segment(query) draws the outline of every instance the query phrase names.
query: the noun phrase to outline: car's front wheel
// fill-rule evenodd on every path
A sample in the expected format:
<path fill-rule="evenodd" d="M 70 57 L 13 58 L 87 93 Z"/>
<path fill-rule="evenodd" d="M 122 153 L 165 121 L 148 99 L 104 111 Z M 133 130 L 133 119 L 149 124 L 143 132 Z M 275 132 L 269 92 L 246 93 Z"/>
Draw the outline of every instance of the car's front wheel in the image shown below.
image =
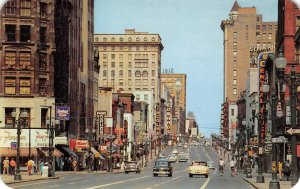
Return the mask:
<path fill-rule="evenodd" d="M 172 177 L 172 174 L 168 174 L 168 177 Z"/>
<path fill-rule="evenodd" d="M 208 175 L 205 175 L 206 178 L 208 178 Z"/>
<path fill-rule="evenodd" d="M 193 174 L 189 174 L 189 177 L 193 177 Z"/>

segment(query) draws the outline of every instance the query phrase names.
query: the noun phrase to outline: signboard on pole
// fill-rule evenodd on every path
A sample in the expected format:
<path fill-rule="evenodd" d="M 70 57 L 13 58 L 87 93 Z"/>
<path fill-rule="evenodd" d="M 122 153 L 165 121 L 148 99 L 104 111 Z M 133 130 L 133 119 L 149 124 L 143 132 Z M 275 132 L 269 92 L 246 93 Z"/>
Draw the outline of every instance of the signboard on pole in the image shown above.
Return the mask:
<path fill-rule="evenodd" d="M 70 107 L 68 106 L 56 106 L 56 119 L 61 120 L 69 120 L 70 118 Z"/>

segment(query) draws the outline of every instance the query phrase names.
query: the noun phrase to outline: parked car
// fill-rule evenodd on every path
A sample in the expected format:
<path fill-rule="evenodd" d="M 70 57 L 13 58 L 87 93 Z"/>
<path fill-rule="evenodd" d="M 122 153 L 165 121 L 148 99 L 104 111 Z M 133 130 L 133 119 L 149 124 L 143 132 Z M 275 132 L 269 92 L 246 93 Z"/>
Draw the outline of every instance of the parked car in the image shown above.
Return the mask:
<path fill-rule="evenodd" d="M 139 162 L 137 161 L 129 161 L 125 163 L 124 171 L 126 175 L 128 172 L 133 172 L 140 173 L 141 169 L 140 168 Z"/>
<path fill-rule="evenodd" d="M 215 165 L 213 161 L 208 161 L 207 164 L 209 169 L 215 169 Z"/>
<path fill-rule="evenodd" d="M 172 167 L 170 162 L 166 160 L 157 160 L 155 163 L 154 167 L 153 168 L 153 176 L 155 177 L 159 175 L 168 175 L 168 177 L 172 177 L 173 169 L 173 167 Z"/>
<path fill-rule="evenodd" d="M 183 153 L 180 153 L 178 157 L 178 161 L 180 162 L 184 162 L 188 161 L 188 157 L 187 154 Z"/>
<path fill-rule="evenodd" d="M 189 175 L 189 177 L 193 177 L 195 175 L 204 175 L 207 179 L 209 174 L 209 169 L 207 165 L 207 162 L 201 161 L 192 161 L 192 163 L 189 167 L 188 169 Z"/>

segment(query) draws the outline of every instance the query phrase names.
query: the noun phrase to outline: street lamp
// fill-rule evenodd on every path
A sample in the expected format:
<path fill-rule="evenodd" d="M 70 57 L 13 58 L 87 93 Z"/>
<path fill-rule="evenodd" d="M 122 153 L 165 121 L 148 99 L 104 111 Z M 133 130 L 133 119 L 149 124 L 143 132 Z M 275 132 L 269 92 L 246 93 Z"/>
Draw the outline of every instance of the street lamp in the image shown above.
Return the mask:
<path fill-rule="evenodd" d="M 21 180 L 20 167 L 20 140 L 21 130 L 21 126 L 22 118 L 27 118 L 28 116 L 28 112 L 26 111 L 24 111 L 20 113 L 19 116 L 18 120 L 14 121 L 17 123 L 17 149 L 16 166 L 17 166 L 16 173 L 14 177 L 14 180 Z M 12 117 L 16 118 L 16 114 L 15 109 L 11 114 Z"/>
<path fill-rule="evenodd" d="M 291 129 L 295 129 L 297 128 L 296 121 L 296 113 L 297 93 L 297 88 L 299 84 L 300 75 L 295 73 L 295 69 L 293 65 L 292 64 L 290 75 L 284 74 L 287 63 L 287 61 L 284 55 L 282 49 L 281 50 L 280 48 L 278 57 L 277 57 L 275 62 L 277 70 L 277 73 L 280 80 L 281 81 L 287 85 L 289 85 L 290 93 L 290 97 L 291 117 Z M 298 175 L 298 171 L 297 148 L 296 143 L 297 145 L 297 138 L 295 134 L 293 134 L 291 138 L 291 149 L 292 153 L 291 172 L 291 183 L 293 187 L 298 181 L 299 176 Z"/>

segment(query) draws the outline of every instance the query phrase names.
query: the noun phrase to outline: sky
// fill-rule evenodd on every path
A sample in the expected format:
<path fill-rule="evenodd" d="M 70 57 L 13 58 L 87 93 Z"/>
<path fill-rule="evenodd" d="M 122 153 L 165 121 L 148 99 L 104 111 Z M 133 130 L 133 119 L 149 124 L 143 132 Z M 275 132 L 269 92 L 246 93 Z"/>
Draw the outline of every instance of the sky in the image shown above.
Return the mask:
<path fill-rule="evenodd" d="M 161 35 L 164 48 L 161 59 L 162 69 L 174 68 L 174 73 L 183 73 L 187 74 L 187 86 L 186 91 L 187 111 L 194 111 L 200 132 L 208 136 L 213 132 L 219 134 L 220 123 L 221 105 L 223 101 L 223 33 L 220 27 L 221 21 L 227 19 L 230 11 L 234 3 L 234 0 L 95 0 L 94 30 L 95 34 L 124 34 L 125 29 L 133 28 L 138 32 L 147 32 Z M 250 7 L 255 6 L 258 13 L 263 15 L 263 21 L 277 21 L 277 0 L 238 0 L 240 7 Z"/>

